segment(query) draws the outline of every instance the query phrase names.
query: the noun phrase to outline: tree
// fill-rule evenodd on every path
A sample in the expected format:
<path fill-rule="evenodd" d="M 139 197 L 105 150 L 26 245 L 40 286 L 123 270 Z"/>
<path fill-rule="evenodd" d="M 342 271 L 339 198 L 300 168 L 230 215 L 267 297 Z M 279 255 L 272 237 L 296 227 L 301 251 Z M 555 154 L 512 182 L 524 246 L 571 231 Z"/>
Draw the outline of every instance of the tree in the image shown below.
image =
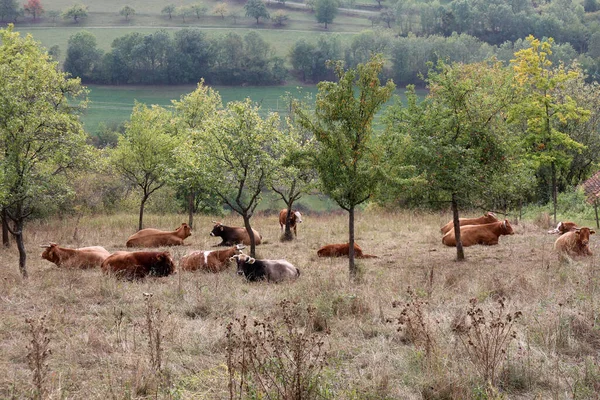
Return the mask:
<path fill-rule="evenodd" d="M 120 175 L 132 184 L 140 189 L 142 193 L 139 214 L 138 230 L 143 229 L 144 206 L 149 197 L 167 183 L 168 172 L 173 163 L 173 151 L 176 145 L 176 141 L 172 131 L 174 128 L 171 122 L 171 113 L 161 107 L 155 105 L 150 108 L 140 103 L 136 103 L 133 110 L 130 121 L 126 125 L 125 134 L 119 138 L 119 142 L 112 154 L 112 164 Z"/>
<path fill-rule="evenodd" d="M 261 199 L 261 194 L 269 185 L 278 155 L 274 153 L 274 146 L 281 136 L 279 129 L 279 116 L 275 113 L 271 113 L 264 120 L 259 113 L 259 106 L 254 106 L 249 99 L 243 102 L 230 102 L 224 110 L 214 114 L 199 133 L 202 137 L 197 148 L 194 148 L 197 158 L 196 164 L 202 168 L 206 184 L 229 207 L 243 218 L 245 227 L 250 237 L 251 246 L 250 255 L 255 258 L 255 242 L 250 220 Z"/>
<path fill-rule="evenodd" d="M 80 31 L 69 38 L 66 58 L 64 64 L 64 70 L 72 75 L 80 78 L 84 81 L 93 81 L 97 69 L 104 53 L 97 47 L 96 37 L 91 33 L 87 31 Z"/>
<path fill-rule="evenodd" d="M 381 11 L 379 16 L 380 20 L 386 23 L 388 28 L 392 28 L 391 24 L 396 21 L 396 16 L 395 11 L 389 8 L 386 8 Z"/>
<path fill-rule="evenodd" d="M 44 9 L 40 2 L 40 0 L 28 0 L 26 4 L 23 7 L 25 13 L 30 14 L 33 18 L 34 21 L 39 17 L 43 15 L 44 13 Z"/>
<path fill-rule="evenodd" d="M 190 5 L 192 12 L 196 15 L 197 19 L 199 19 L 204 15 L 205 15 L 207 11 L 207 7 L 204 5 L 200 3 L 198 3 L 191 6 Z"/>
<path fill-rule="evenodd" d="M 56 19 L 57 18 L 61 16 L 61 12 L 57 10 L 49 10 L 46 14 L 48 17 L 52 18 L 52 22 L 55 23 Z"/>
<path fill-rule="evenodd" d="M 260 17 L 267 19 L 271 18 L 265 4 L 263 0 L 248 0 L 244 7 L 247 17 L 251 17 L 256 19 L 258 25 Z"/>
<path fill-rule="evenodd" d="M 272 20 L 273 18 L 274 25 L 279 26 L 283 26 L 284 24 L 289 18 L 288 14 L 285 11 L 281 10 L 277 10 L 273 15 Z"/>
<path fill-rule="evenodd" d="M 580 72 L 576 70 L 566 70 L 563 65 L 552 67 L 552 63 L 548 58 L 552 53 L 553 38 L 543 41 L 530 36 L 526 39 L 530 46 L 515 53 L 515 59 L 511 60 L 515 76 L 515 82 L 520 89 L 521 101 L 517 102 L 511 111 L 511 120 L 517 122 L 523 122 L 525 127 L 523 141 L 529 156 L 539 169 L 538 174 L 549 176 L 554 221 L 556 225 L 558 182 L 557 169 L 566 165 L 570 162 L 570 151 L 574 149 L 583 149 L 583 146 L 571 138 L 564 130 L 565 123 L 569 121 L 585 121 L 589 116 L 589 111 L 578 105 L 571 96 L 558 96 L 559 92 L 567 82 L 578 79 Z"/>
<path fill-rule="evenodd" d="M 380 163 L 372 126 L 374 115 L 392 95 L 396 85 L 391 81 L 386 82 L 385 86 L 381 86 L 378 76 L 383 67 L 383 57 L 379 55 L 364 64 L 359 64 L 356 69 L 344 70 L 342 61 L 332 62 L 339 82 L 330 82 L 324 81 L 319 83 L 314 116 L 299 111 L 299 124 L 313 133 L 318 143 L 314 156 L 314 163 L 319 175 L 320 185 L 323 192 L 334 200 L 340 207 L 349 213 L 349 272 L 352 279 L 356 278 L 357 272 L 354 255 L 354 223 L 356 207 L 371 198 L 377 187 L 381 173 L 379 167 Z"/>
<path fill-rule="evenodd" d="M 511 160 L 520 160 L 520 154 L 504 119 L 507 108 L 515 98 L 510 72 L 500 62 L 494 61 L 469 64 L 458 63 L 449 65 L 440 60 L 435 68 L 428 72 L 427 85 L 430 93 L 425 100 L 419 102 L 413 87 L 408 88 L 406 108 L 399 104 L 393 109 L 398 113 L 388 121 L 388 137 L 396 133 L 394 144 L 385 147 L 393 147 L 406 164 L 414 166 L 419 184 L 416 189 L 425 192 L 429 201 L 450 202 L 452 207 L 458 261 L 464 260 L 464 252 L 460 238 L 459 209 L 485 199 L 485 193 L 490 185 L 501 186 L 498 182 L 508 168 Z M 390 159 L 391 166 L 399 161 Z"/>
<path fill-rule="evenodd" d="M 130 6 L 126 5 L 121 9 L 119 14 L 122 16 L 124 16 L 126 20 L 127 21 L 128 21 L 130 16 L 131 18 L 136 13 L 135 9 Z"/>
<path fill-rule="evenodd" d="M 187 198 L 188 216 L 188 224 L 193 228 L 193 215 L 198 195 L 203 195 L 205 199 L 212 199 L 209 189 L 205 184 L 203 164 L 196 164 L 198 160 L 195 150 L 203 145 L 201 132 L 204 128 L 208 120 L 223 109 L 221 98 L 218 92 L 204 84 L 202 79 L 198 84 L 195 91 L 181 97 L 180 101 L 172 101 L 175 112 L 174 113 L 180 125 L 182 139 L 175 151 L 178 162 L 174 166 L 171 171 L 171 179 L 175 185 L 182 190 Z"/>
<path fill-rule="evenodd" d="M 172 15 L 175 13 L 176 7 L 174 4 L 167 4 L 161 11 L 161 13 L 164 14 L 168 15 L 169 19 L 172 19 Z"/>
<path fill-rule="evenodd" d="M 0 21 L 11 20 L 16 20 L 20 13 L 18 5 L 17 0 L 0 0 Z"/>
<path fill-rule="evenodd" d="M 218 3 L 213 9 L 213 14 L 220 15 L 222 19 L 224 19 L 228 12 L 228 7 L 226 3 Z"/>
<path fill-rule="evenodd" d="M 16 242 L 19 253 L 19 268 L 23 277 L 27 277 L 25 244 L 23 239 L 26 221 L 41 207 L 47 208 L 59 205 L 68 193 L 70 180 L 65 173 L 82 163 L 86 136 L 78 115 L 81 108 L 85 106 L 87 92 L 81 85 L 79 79 L 72 79 L 58 69 L 57 62 L 51 60 L 29 34 L 24 39 L 10 26 L 0 31 L 0 124 L 0 144 L 2 148 L 0 162 L 0 204 L 10 222 L 8 227 Z"/>
<path fill-rule="evenodd" d="M 183 23 L 185 23 L 185 18 L 194 15 L 194 11 L 191 7 L 185 6 L 181 6 L 176 9 L 176 14 L 182 18 Z"/>
<path fill-rule="evenodd" d="M 318 23 L 325 23 L 325 29 L 327 29 L 329 23 L 332 23 L 338 12 L 338 5 L 337 0 L 316 0 L 315 5 L 315 16 Z"/>
<path fill-rule="evenodd" d="M 88 14 L 88 7 L 82 4 L 77 4 L 65 10 L 62 15 L 64 19 L 73 19 L 76 24 L 81 19 L 87 18 Z"/>

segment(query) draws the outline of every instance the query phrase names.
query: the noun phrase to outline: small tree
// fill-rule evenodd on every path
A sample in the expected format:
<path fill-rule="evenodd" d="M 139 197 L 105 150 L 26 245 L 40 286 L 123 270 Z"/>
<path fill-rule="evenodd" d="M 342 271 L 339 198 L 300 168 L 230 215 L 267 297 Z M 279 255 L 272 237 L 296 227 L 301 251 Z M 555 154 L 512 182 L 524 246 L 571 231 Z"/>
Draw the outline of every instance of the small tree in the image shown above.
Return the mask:
<path fill-rule="evenodd" d="M 118 173 L 129 182 L 140 189 L 142 193 L 140 204 L 138 230 L 143 228 L 144 205 L 151 195 L 166 184 L 169 170 L 173 163 L 173 150 L 176 146 L 170 112 L 161 107 L 157 106 L 148 107 L 136 102 L 130 120 L 126 125 L 125 134 L 119 138 L 118 144 L 111 155 L 112 163 Z"/>
<path fill-rule="evenodd" d="M 199 20 L 203 15 L 205 15 L 207 11 L 208 10 L 206 6 L 200 3 L 198 3 L 191 6 L 190 7 L 192 11 Z"/>
<path fill-rule="evenodd" d="M 28 0 L 26 4 L 24 4 L 23 8 L 25 13 L 30 14 L 33 18 L 34 21 L 39 17 L 43 15 L 44 13 L 44 9 L 40 2 L 40 0 Z"/>
<path fill-rule="evenodd" d="M 15 21 L 21 13 L 18 5 L 17 0 L 0 0 L 0 21 L 7 21 L 5 20 Z"/>
<path fill-rule="evenodd" d="M 279 26 L 283 26 L 284 24 L 289 18 L 288 14 L 284 11 L 283 10 L 279 10 L 274 13 L 272 17 L 274 25 Z"/>
<path fill-rule="evenodd" d="M 391 29 L 392 28 L 391 24 L 396 21 L 396 16 L 395 12 L 391 9 L 389 8 L 385 8 L 380 12 L 379 19 L 384 22 L 386 23 L 387 27 Z"/>
<path fill-rule="evenodd" d="M 389 100 L 396 86 L 389 80 L 385 86 L 381 86 L 378 76 L 383 67 L 383 58 L 379 54 L 364 64 L 359 64 L 356 69 L 343 70 L 342 61 L 333 63 L 339 82 L 320 82 L 317 86 L 319 90 L 316 101 L 315 115 L 311 117 L 305 112 L 299 111 L 299 123 L 314 134 L 318 145 L 313 157 L 323 192 L 332 198 L 340 207 L 349 213 L 349 272 L 352 279 L 356 278 L 357 272 L 354 255 L 354 233 L 355 207 L 370 199 L 375 192 L 381 175 L 379 168 L 380 162 L 372 127 L 373 118 L 382 105 Z"/>
<path fill-rule="evenodd" d="M 120 15 L 125 17 L 126 21 L 128 21 L 130 17 L 132 17 L 137 12 L 131 6 L 125 5 L 120 11 Z"/>
<path fill-rule="evenodd" d="M 73 19 L 76 24 L 79 20 L 87 18 L 88 14 L 88 7 L 82 4 L 77 4 L 65 10 L 62 15 L 64 19 Z"/>
<path fill-rule="evenodd" d="M 249 99 L 243 102 L 230 102 L 224 110 L 214 114 L 200 133 L 202 137 L 195 151 L 198 158 L 197 166 L 201 166 L 207 187 L 211 188 L 223 202 L 242 217 L 251 242 L 250 255 L 255 258 L 255 241 L 250 222 L 252 216 L 261 199 L 262 192 L 269 186 L 278 156 L 274 150 L 275 143 L 280 139 L 279 124 L 279 116 L 273 112 L 264 119 L 260 116 L 258 106 L 253 105 Z"/>
<path fill-rule="evenodd" d="M 225 17 L 228 13 L 228 7 L 226 3 L 218 3 L 213 9 L 213 14 L 220 15 L 222 19 L 225 19 Z"/>
<path fill-rule="evenodd" d="M 175 13 L 176 7 L 174 4 L 167 4 L 161 11 L 161 13 L 164 14 L 168 15 L 169 19 L 172 19 L 172 15 Z"/>
<path fill-rule="evenodd" d="M 57 10 L 50 10 L 45 14 L 50 18 L 51 18 L 53 23 L 55 23 L 57 18 L 61 16 L 61 12 Z"/>
<path fill-rule="evenodd" d="M 261 17 L 267 19 L 271 18 L 265 4 L 263 0 L 249 0 L 244 6 L 246 13 L 245 15 L 256 19 L 256 23 L 259 24 L 259 20 Z"/>
<path fill-rule="evenodd" d="M 315 16 L 318 23 L 325 23 L 325 29 L 327 29 L 329 23 L 332 23 L 338 12 L 338 5 L 337 0 L 315 0 Z"/>
<path fill-rule="evenodd" d="M 234 24 L 237 24 L 238 20 L 241 18 L 241 14 L 240 11 L 236 10 L 231 10 L 228 15 L 233 20 Z"/>
<path fill-rule="evenodd" d="M 182 22 L 185 23 L 185 19 L 186 17 L 190 17 L 194 15 L 194 11 L 191 7 L 185 6 L 181 6 L 176 9 L 176 15 L 182 18 Z"/>

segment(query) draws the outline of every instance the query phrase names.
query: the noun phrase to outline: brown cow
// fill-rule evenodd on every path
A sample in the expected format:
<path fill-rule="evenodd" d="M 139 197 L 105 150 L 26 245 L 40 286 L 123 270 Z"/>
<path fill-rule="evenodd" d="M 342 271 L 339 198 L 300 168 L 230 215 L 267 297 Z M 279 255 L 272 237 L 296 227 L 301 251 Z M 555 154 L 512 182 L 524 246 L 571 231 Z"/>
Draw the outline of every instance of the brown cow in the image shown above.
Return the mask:
<path fill-rule="evenodd" d="M 332 244 L 326 245 L 322 247 L 316 252 L 319 257 L 334 257 L 349 256 L 349 242 L 344 244 Z M 357 243 L 354 243 L 354 252 L 356 258 L 378 258 L 378 256 L 367 254 L 363 254 L 362 250 Z"/>
<path fill-rule="evenodd" d="M 459 218 L 460 226 L 471 225 L 478 225 L 487 224 L 499 221 L 495 214 L 492 212 L 488 212 L 481 217 L 475 218 Z M 454 220 L 450 220 L 449 222 L 440 229 L 443 235 L 444 235 L 454 228 L 453 221 Z"/>
<path fill-rule="evenodd" d="M 581 227 L 583 228 L 578 228 L 573 231 L 567 232 L 560 236 L 554 243 L 554 248 L 559 255 L 559 259 L 567 255 L 572 256 L 589 256 L 593 255 L 589 247 L 589 243 L 590 235 L 595 234 L 595 231 L 587 227 Z"/>
<path fill-rule="evenodd" d="M 111 254 L 106 249 L 100 246 L 96 246 L 73 249 L 61 247 L 54 243 L 40 246 L 46 249 L 42 253 L 41 257 L 55 264 L 60 267 L 85 269 L 99 267 L 102 263 Z"/>
<path fill-rule="evenodd" d="M 245 227 L 231 227 L 225 226 L 218 222 L 213 221 L 215 224 L 212 231 L 211 230 L 210 236 L 218 237 L 222 237 L 222 242 L 214 246 L 233 246 L 240 243 L 246 245 L 250 245 L 250 237 L 247 232 Z M 258 245 L 261 243 L 262 237 L 256 230 L 252 229 L 254 236 L 255 240 L 255 244 Z"/>
<path fill-rule="evenodd" d="M 487 224 L 475 225 L 466 225 L 460 228 L 462 246 L 466 247 L 478 244 L 487 245 L 497 245 L 499 240 L 499 236 L 504 235 L 512 235 L 514 232 L 508 220 L 505 220 Z M 442 241 L 446 246 L 456 246 L 456 241 L 454 228 L 443 236 Z"/>
<path fill-rule="evenodd" d="M 117 277 L 130 279 L 143 278 L 148 275 L 160 277 L 167 276 L 175 272 L 175 267 L 169 252 L 147 252 L 143 251 L 137 252 L 129 252 L 119 251 L 106 258 L 101 266 L 102 270 L 106 273 L 114 273 Z"/>
<path fill-rule="evenodd" d="M 578 227 L 575 222 L 566 221 L 562 221 L 558 223 L 557 227 L 553 229 L 548 231 L 548 234 L 554 234 L 558 233 L 560 235 L 578 229 Z"/>
<path fill-rule="evenodd" d="M 183 257 L 180 262 L 180 270 L 191 271 L 200 270 L 208 272 L 218 273 L 226 269 L 228 266 L 229 259 L 235 255 L 240 254 L 242 249 L 246 246 L 242 245 L 237 245 L 226 250 L 203 251 L 194 251 Z"/>
<path fill-rule="evenodd" d="M 183 223 L 180 227 L 174 231 L 163 231 L 150 228 L 141 230 L 128 238 L 126 245 L 128 247 L 152 247 L 171 246 L 184 245 L 183 240 L 191 235 L 191 229 L 187 223 Z"/>
<path fill-rule="evenodd" d="M 291 230 L 293 229 L 294 235 L 297 236 L 297 224 L 302 222 L 302 217 L 300 212 L 296 210 L 292 210 L 290 217 L 290 221 L 289 225 Z M 279 214 L 279 218 L 280 228 L 283 231 L 286 225 L 287 209 L 282 209 Z"/>

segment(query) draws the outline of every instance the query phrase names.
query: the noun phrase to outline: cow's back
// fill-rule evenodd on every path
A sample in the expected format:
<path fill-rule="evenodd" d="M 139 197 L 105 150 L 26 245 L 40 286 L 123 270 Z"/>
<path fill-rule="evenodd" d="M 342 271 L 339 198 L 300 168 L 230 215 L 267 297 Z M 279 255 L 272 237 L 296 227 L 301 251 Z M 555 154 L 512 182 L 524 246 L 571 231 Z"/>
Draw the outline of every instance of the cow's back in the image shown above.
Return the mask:
<path fill-rule="evenodd" d="M 166 232 L 162 232 L 154 234 L 149 234 L 137 237 L 130 237 L 125 245 L 128 247 L 151 247 L 172 246 L 183 245 L 183 240 L 172 233 Z"/>
<path fill-rule="evenodd" d="M 466 247 L 478 244 L 491 245 L 498 244 L 498 237 L 500 236 L 495 234 L 492 229 L 492 224 L 484 224 L 480 225 L 465 225 L 460 228 L 462 246 Z M 456 239 L 454 230 L 453 228 L 443 236 L 442 243 L 447 246 L 456 247 Z"/>

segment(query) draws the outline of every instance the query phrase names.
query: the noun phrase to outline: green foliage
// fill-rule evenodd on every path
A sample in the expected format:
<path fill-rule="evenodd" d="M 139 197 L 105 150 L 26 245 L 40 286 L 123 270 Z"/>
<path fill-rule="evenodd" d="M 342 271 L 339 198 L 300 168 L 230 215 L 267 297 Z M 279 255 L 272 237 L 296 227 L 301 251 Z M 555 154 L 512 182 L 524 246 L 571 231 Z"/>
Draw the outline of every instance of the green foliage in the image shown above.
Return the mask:
<path fill-rule="evenodd" d="M 263 0 L 248 0 L 244 7 L 245 11 L 246 11 L 245 15 L 252 18 L 256 19 L 256 23 L 258 24 L 260 18 L 269 19 L 270 15 Z"/>
<path fill-rule="evenodd" d="M 172 15 L 175 13 L 176 7 L 174 4 L 167 4 L 161 11 L 161 13 L 164 14 L 168 15 L 169 19 L 172 19 Z"/>
<path fill-rule="evenodd" d="M 324 23 L 326 29 L 328 28 L 328 24 L 332 23 L 338 12 L 338 4 L 337 0 L 315 0 L 315 16 L 318 23 Z"/>
<path fill-rule="evenodd" d="M 89 81 L 93 81 L 98 73 L 103 52 L 97 48 L 97 44 L 96 37 L 91 33 L 87 31 L 80 31 L 69 38 L 67 53 L 64 65 L 64 70 L 74 76 L 81 78 L 84 82 Z"/>
<path fill-rule="evenodd" d="M 128 22 L 129 18 L 136 14 L 135 9 L 130 6 L 126 5 L 120 11 L 119 13 L 122 17 L 123 15 Z"/>
<path fill-rule="evenodd" d="M 20 14 L 17 0 L 0 0 L 0 21 L 15 21 Z"/>
<path fill-rule="evenodd" d="M 81 4 L 77 4 L 63 11 L 62 16 L 65 19 L 73 19 L 76 24 L 79 20 L 87 18 L 88 14 L 88 6 Z"/>

